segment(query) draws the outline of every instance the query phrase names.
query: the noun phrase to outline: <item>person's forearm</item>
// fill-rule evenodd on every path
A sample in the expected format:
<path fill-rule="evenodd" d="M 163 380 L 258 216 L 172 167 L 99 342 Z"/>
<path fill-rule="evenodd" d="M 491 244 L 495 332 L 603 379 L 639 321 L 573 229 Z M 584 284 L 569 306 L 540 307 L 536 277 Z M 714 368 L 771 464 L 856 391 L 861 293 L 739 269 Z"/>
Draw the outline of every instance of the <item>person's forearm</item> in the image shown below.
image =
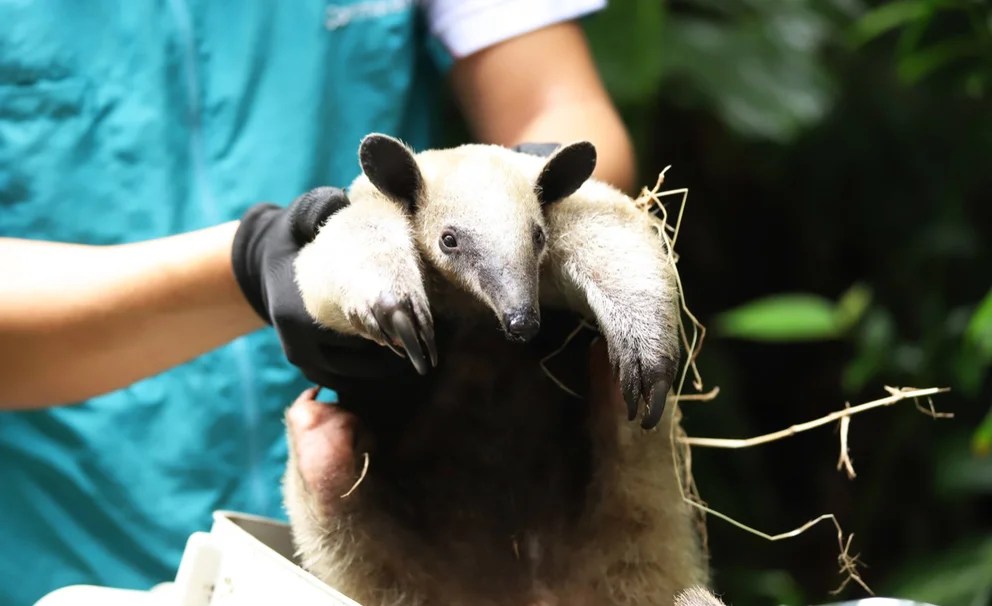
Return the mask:
<path fill-rule="evenodd" d="M 116 389 L 179 364 L 264 325 L 243 297 L 231 268 L 231 243 L 238 224 L 234 222 L 177 236 L 126 245 L 97 247 L 0 238 L 0 408 L 27 408 L 72 402 Z"/>
<path fill-rule="evenodd" d="M 474 134 L 479 140 L 510 146 L 525 142 L 550 142 L 569 143 L 587 139 L 596 146 L 598 159 L 594 176 L 612 184 L 628 193 L 635 193 L 636 183 L 634 152 L 628 133 L 598 75 L 581 29 L 576 23 L 563 23 L 514 38 L 455 62 L 451 75 L 451 83 Z"/>
<path fill-rule="evenodd" d="M 597 163 L 593 176 L 609 183 L 630 194 L 635 194 L 636 182 L 634 155 L 626 130 L 610 105 L 593 100 L 585 103 L 577 101 L 562 104 L 537 114 L 515 138 L 515 143 L 526 142 L 571 142 L 586 139 L 596 145 Z"/>

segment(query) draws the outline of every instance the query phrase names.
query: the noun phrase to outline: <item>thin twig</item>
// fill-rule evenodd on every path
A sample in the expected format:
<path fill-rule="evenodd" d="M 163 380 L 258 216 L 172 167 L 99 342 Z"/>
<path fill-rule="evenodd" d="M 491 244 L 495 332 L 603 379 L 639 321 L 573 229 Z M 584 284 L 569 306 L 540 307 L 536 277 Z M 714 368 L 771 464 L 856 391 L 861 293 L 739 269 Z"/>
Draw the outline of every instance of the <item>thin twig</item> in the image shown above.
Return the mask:
<path fill-rule="evenodd" d="M 691 311 L 687 305 L 681 280 L 677 267 L 678 254 L 675 250 L 675 243 L 681 228 L 681 222 L 687 202 L 688 189 L 684 188 L 663 192 L 659 191 L 664 179 L 664 175 L 672 166 L 667 166 L 661 171 L 655 185 L 651 190 L 644 189 L 635 202 L 637 206 L 651 214 L 651 206 L 660 211 L 663 216 L 655 219 L 661 222 L 658 230 L 659 236 L 665 241 L 669 254 L 669 259 L 677 285 L 677 291 L 682 311 L 691 320 L 693 327 L 693 335 L 690 343 L 681 315 L 679 319 L 679 333 L 687 353 L 687 358 L 679 383 L 677 395 L 681 396 L 681 388 L 689 371 L 693 372 L 693 386 L 698 392 L 704 388 L 702 379 L 695 361 L 701 351 L 706 332 L 706 328 Z M 673 195 L 682 195 L 675 227 L 669 227 L 667 210 L 660 198 Z M 667 232 L 668 228 L 673 232 L 670 238 Z"/>
<path fill-rule="evenodd" d="M 926 396 L 929 409 L 923 411 L 936 418 L 953 416 L 935 411 L 930 396 L 949 390 L 945 388 L 913 389 L 888 389 L 889 397 L 853 407 L 846 403 L 845 410 L 835 412 L 817 420 L 792 426 L 784 430 L 748 439 L 688 438 L 678 422 L 681 417 L 680 403 L 684 401 L 711 401 L 720 392 L 717 387 L 706 393 L 682 395 L 682 390 L 688 374 L 692 373 L 694 386 L 697 392 L 703 391 L 703 381 L 696 364 L 706 333 L 706 328 L 690 310 L 686 302 L 683 285 L 677 268 L 678 254 L 674 249 L 680 230 L 689 190 L 684 188 L 665 192 L 660 191 L 666 171 L 671 167 L 667 166 L 659 175 L 655 185 L 650 191 L 646 187 L 634 202 L 659 224 L 656 230 L 666 245 L 676 284 L 681 310 L 691 323 L 692 329 L 691 337 L 682 316 L 678 318 L 679 335 L 686 352 L 686 360 L 674 391 L 674 418 L 669 436 L 673 457 L 673 465 L 682 499 L 700 513 L 700 532 L 706 552 L 706 534 L 705 515 L 711 514 L 741 529 L 771 541 L 777 541 L 798 536 L 821 521 L 831 520 L 836 528 L 839 550 L 838 561 L 844 580 L 834 593 L 841 591 L 853 580 L 869 594 L 874 594 L 858 573 L 859 560 L 857 555 L 850 555 L 853 534 L 845 539 L 839 522 L 833 514 L 824 514 L 789 532 L 773 535 L 761 532 L 707 506 L 700 497 L 692 472 L 692 446 L 731 448 L 742 448 L 775 441 L 839 420 L 841 433 L 841 452 L 839 464 L 846 467 L 850 478 L 855 474 L 847 445 L 851 417 L 863 411 L 911 399 L 921 408 L 918 398 Z M 660 198 L 681 194 L 681 202 L 674 227 L 668 223 L 668 212 Z"/>
<path fill-rule="evenodd" d="M 921 405 L 918 400 L 914 400 L 917 410 L 935 419 L 944 418 L 953 418 L 955 414 L 936 411 L 933 404 L 932 398 L 928 396 L 926 399 L 927 403 L 927 407 L 925 408 Z M 896 388 L 889 386 L 884 386 L 884 389 L 889 393 L 893 395 L 913 389 L 914 388 Z"/>
<path fill-rule="evenodd" d="M 868 410 L 883 406 L 888 406 L 907 399 L 930 396 L 939 393 L 949 392 L 949 388 L 926 388 L 922 389 L 892 391 L 890 396 L 834 412 L 815 420 L 791 426 L 782 430 L 750 438 L 741 439 L 686 437 L 683 441 L 689 445 L 707 447 L 732 449 L 745 448 L 767 443 L 789 437 Z"/>
<path fill-rule="evenodd" d="M 843 591 L 852 580 L 857 583 L 871 595 L 875 594 L 867 585 L 860 576 L 858 571 L 858 567 L 861 563 L 858 553 L 852 556 L 849 553 L 854 534 L 849 535 L 846 542 L 842 542 L 842 534 L 838 525 L 838 538 L 841 543 L 842 548 L 838 558 L 838 563 L 840 567 L 840 573 L 844 575 L 844 579 L 838 587 L 830 591 L 831 594 L 836 595 Z"/>
<path fill-rule="evenodd" d="M 854 479 L 856 475 L 850 456 L 848 442 L 848 436 L 851 418 L 849 415 L 843 417 L 840 422 L 840 452 L 837 467 L 838 470 L 845 469 L 849 479 Z M 850 409 L 850 402 L 845 402 L 845 409 Z"/>
<path fill-rule="evenodd" d="M 593 329 L 594 327 L 584 320 L 580 320 L 579 324 L 569 333 L 563 342 L 558 348 L 541 359 L 539 364 L 544 374 L 558 386 L 562 390 L 574 398 L 581 399 L 580 395 L 567 386 L 552 373 L 546 366 L 546 362 L 560 354 L 577 335 L 585 328 Z"/>
<path fill-rule="evenodd" d="M 686 502 L 692 506 L 729 523 L 734 526 L 759 537 L 772 542 L 793 538 L 802 534 L 817 524 L 825 520 L 830 520 L 836 529 L 840 551 L 838 559 L 841 568 L 840 572 L 846 576 L 840 587 L 833 591 L 840 592 L 851 581 L 856 582 L 870 594 L 874 596 L 874 593 L 861 578 L 857 570 L 859 560 L 857 555 L 853 556 L 849 555 L 849 550 L 854 535 L 849 535 L 846 541 L 839 522 L 834 514 L 823 514 L 792 530 L 774 535 L 768 534 L 748 526 L 720 512 L 701 504 L 687 499 Z"/>
<path fill-rule="evenodd" d="M 363 468 L 361 472 L 360 476 L 351 488 L 344 494 L 340 498 L 344 499 L 351 495 L 358 487 L 362 483 L 366 476 L 370 463 L 370 457 L 368 452 L 364 452 L 364 461 Z"/>
<path fill-rule="evenodd" d="M 706 402 L 714 400 L 716 398 L 720 391 L 719 387 L 717 386 L 707 392 L 694 394 L 683 394 L 674 397 L 675 401 L 680 402 L 685 402 L 689 401 L 696 402 Z"/>
<path fill-rule="evenodd" d="M 676 283 L 681 310 L 692 326 L 691 337 L 681 314 L 678 319 L 679 336 L 686 351 L 686 360 L 674 391 L 674 418 L 669 436 L 673 457 L 673 465 L 682 499 L 700 513 L 700 530 L 705 552 L 706 536 L 705 515 L 711 514 L 747 532 L 771 541 L 777 541 L 798 536 L 821 521 L 830 520 L 836 529 L 839 549 L 838 561 L 844 580 L 835 592 L 839 592 L 851 582 L 855 582 L 870 594 L 874 594 L 858 574 L 859 556 L 850 554 L 853 534 L 845 538 L 838 520 L 833 514 L 824 514 L 791 531 L 775 535 L 771 535 L 752 528 L 707 506 L 700 497 L 692 472 L 692 446 L 731 448 L 742 448 L 779 440 L 839 420 L 841 433 L 841 452 L 839 464 L 846 468 L 850 477 L 855 476 L 847 445 L 851 416 L 873 408 L 890 405 L 908 399 L 913 399 L 917 406 L 935 418 L 947 417 L 952 415 L 935 412 L 930 396 L 949 390 L 945 388 L 913 389 L 887 389 L 889 397 L 852 407 L 847 403 L 844 411 L 837 411 L 817 420 L 792 426 L 782 431 L 746 439 L 688 438 L 679 422 L 681 415 L 680 403 L 684 401 L 711 401 L 720 391 L 715 388 L 706 393 L 681 394 L 687 376 L 691 371 L 695 390 L 700 393 L 703 389 L 703 382 L 696 363 L 706 336 L 706 328 L 690 310 L 686 302 L 683 285 L 677 268 L 678 256 L 675 248 L 689 191 L 685 188 L 664 192 L 660 191 L 668 165 L 659 175 L 654 188 L 643 190 L 634 203 L 657 222 L 656 230 L 665 243 L 669 254 L 669 260 Z M 673 227 L 668 221 L 668 212 L 661 198 L 681 194 L 678 216 Z M 918 401 L 921 396 L 926 398 L 930 410 L 922 409 Z"/>

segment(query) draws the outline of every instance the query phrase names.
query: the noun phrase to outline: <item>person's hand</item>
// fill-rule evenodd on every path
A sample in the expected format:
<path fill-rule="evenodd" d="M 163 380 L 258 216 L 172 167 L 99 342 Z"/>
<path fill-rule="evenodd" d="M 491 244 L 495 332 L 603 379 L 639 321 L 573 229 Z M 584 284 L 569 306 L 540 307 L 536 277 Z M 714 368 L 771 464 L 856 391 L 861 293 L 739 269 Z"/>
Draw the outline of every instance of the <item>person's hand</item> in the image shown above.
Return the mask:
<path fill-rule="evenodd" d="M 320 327 L 306 311 L 294 277 L 294 261 L 299 250 L 313 239 L 319 227 L 335 213 L 350 204 L 346 194 L 341 188 L 321 187 L 303 194 L 285 208 L 265 203 L 255 204 L 243 216 L 232 246 L 232 264 L 237 281 L 246 298 L 262 319 L 275 328 L 288 360 L 300 369 L 309 380 L 322 386 L 332 386 L 336 379 L 365 379 L 383 376 L 387 369 L 394 373 L 401 359 L 386 348 L 362 338 L 342 335 Z M 347 259 L 327 259 L 328 264 L 343 263 Z"/>
<path fill-rule="evenodd" d="M 338 406 L 320 402 L 315 399 L 318 389 L 313 387 L 300 394 L 286 413 L 286 424 L 294 461 L 305 488 L 312 495 L 344 494 L 355 481 L 355 463 L 354 442 L 357 417 Z M 325 499 L 329 503 L 334 503 L 335 499 Z M 322 513 L 333 515 L 332 511 Z"/>

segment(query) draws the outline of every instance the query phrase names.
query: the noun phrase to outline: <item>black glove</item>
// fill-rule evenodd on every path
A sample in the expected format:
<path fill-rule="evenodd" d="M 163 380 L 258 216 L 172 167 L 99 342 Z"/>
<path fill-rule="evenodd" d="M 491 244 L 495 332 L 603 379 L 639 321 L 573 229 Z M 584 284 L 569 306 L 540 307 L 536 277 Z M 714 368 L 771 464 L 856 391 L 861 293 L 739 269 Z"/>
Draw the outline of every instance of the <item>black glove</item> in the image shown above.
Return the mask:
<path fill-rule="evenodd" d="M 319 227 L 332 215 L 349 204 L 346 193 L 339 188 L 322 187 L 310 191 L 296 199 L 286 208 L 264 203 L 253 205 L 243 216 L 233 242 L 232 259 L 234 274 L 245 297 L 260 316 L 275 328 L 288 360 L 300 369 L 309 380 L 320 385 L 334 388 L 341 380 L 377 378 L 407 372 L 409 364 L 384 347 L 364 338 L 342 335 L 320 327 L 306 311 L 294 277 L 294 261 L 299 250 L 313 239 Z"/>

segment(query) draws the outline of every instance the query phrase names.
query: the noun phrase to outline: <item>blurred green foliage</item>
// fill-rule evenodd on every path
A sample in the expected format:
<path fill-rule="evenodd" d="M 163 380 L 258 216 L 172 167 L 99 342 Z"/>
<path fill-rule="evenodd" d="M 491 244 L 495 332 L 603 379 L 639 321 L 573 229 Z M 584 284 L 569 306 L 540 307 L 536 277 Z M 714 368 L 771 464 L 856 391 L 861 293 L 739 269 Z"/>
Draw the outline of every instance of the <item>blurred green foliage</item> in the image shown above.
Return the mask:
<path fill-rule="evenodd" d="M 709 109 L 742 135 L 785 141 L 824 116 L 830 104 L 834 87 L 834 77 L 818 58 L 823 47 L 839 36 L 836 21 L 830 19 L 845 2 L 788 2 L 702 1 L 685 4 L 682 11 L 666 11 L 663 2 L 634 0 L 613 3 L 606 12 L 590 20 L 586 29 L 595 44 L 597 61 L 615 101 L 625 107 L 650 106 L 654 97 L 662 93 L 672 101 Z"/>
<path fill-rule="evenodd" d="M 824 297 L 807 293 L 769 295 L 716 315 L 712 324 L 717 336 L 751 339 L 757 341 L 780 342 L 837 339 L 844 337 L 863 315 L 870 303 L 870 292 L 864 285 L 854 285 L 835 303 Z"/>
<path fill-rule="evenodd" d="M 694 451 L 694 470 L 704 498 L 717 509 L 771 533 L 790 529 L 826 510 L 837 514 L 865 563 L 864 578 L 882 595 L 920 599 L 942 606 L 992 605 L 992 190 L 992 6 L 984 0 L 670 0 L 613 0 L 608 10 L 586 21 L 595 57 L 636 141 L 642 182 L 648 184 L 669 163 L 666 186 L 690 188 L 680 241 L 680 270 L 690 306 L 712 330 L 699 361 L 705 379 L 722 390 L 713 404 L 685 406 L 689 434 L 744 437 L 818 417 L 843 405 L 881 397 L 883 385 L 952 387 L 934 405 L 955 414 L 954 420 L 932 420 L 907 405 L 872 412 L 852 420 L 850 442 L 858 477 L 852 482 L 834 468 L 838 437 L 827 429 L 747 451 Z M 837 546 L 831 529 L 819 527 L 796 539 L 770 544 L 712 519 L 708 523 L 716 586 L 732 604 L 812 604 L 863 596 L 855 586 L 834 597 Z"/>
<path fill-rule="evenodd" d="M 900 0 L 883 4 L 865 14 L 853 24 L 849 38 L 855 46 L 861 46 L 893 31 L 898 32 L 895 55 L 897 73 L 906 84 L 916 84 L 938 72 L 943 76 L 949 76 L 952 85 L 972 96 L 985 96 L 992 81 L 992 27 L 987 3 L 980 0 Z"/>
<path fill-rule="evenodd" d="M 838 338 L 841 333 L 832 302 L 823 297 L 809 294 L 782 294 L 762 298 L 725 312 L 716 317 L 714 324 L 717 335 L 766 341 L 788 341 Z"/>
<path fill-rule="evenodd" d="M 891 590 L 931 604 L 969 604 L 979 606 L 989 603 L 992 598 L 992 582 L 988 576 L 992 566 L 992 538 L 985 537 L 972 540 L 965 540 L 951 552 L 921 559 L 910 563 L 896 575 L 891 584 Z"/>

